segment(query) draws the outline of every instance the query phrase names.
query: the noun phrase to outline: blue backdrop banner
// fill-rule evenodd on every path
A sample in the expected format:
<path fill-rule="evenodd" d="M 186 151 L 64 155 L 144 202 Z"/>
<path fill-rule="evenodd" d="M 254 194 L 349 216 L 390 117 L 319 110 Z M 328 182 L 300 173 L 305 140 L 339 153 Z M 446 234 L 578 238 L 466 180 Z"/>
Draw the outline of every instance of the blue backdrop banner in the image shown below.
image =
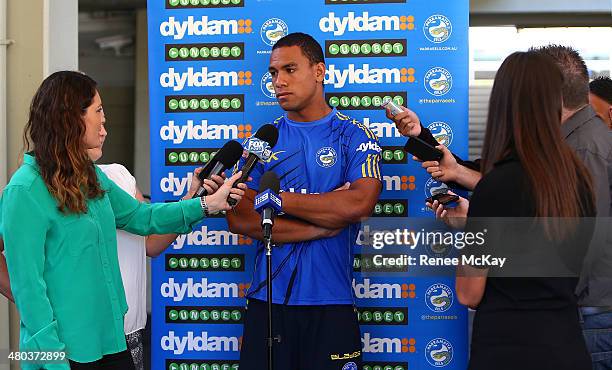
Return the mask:
<path fill-rule="evenodd" d="M 401 150 L 406 141 L 378 106 L 386 97 L 414 110 L 439 141 L 464 158 L 468 153 L 468 1 L 352 0 L 148 0 L 148 9 L 152 199 L 157 202 L 177 200 L 188 188 L 194 168 L 204 165 L 228 139 L 243 140 L 284 113 L 276 102 L 268 67 L 272 44 L 290 32 L 309 32 L 324 48 L 327 69 L 325 93 L 327 103 L 368 126 L 381 140 L 383 191 L 370 222 L 362 224 L 363 231 L 382 225 L 388 229 L 413 225 L 416 220 L 431 220 L 433 214 L 425 208 L 424 199 L 443 184 L 436 182 Z M 180 236 L 170 249 L 153 261 L 152 286 L 152 370 L 237 370 L 245 303 L 244 294 L 250 283 L 254 264 L 254 242 L 250 238 L 230 233 L 224 218 L 209 218 L 190 234 Z M 364 358 L 364 370 L 466 369 L 467 365 L 467 311 L 457 302 L 452 274 L 419 274 L 407 269 L 368 269 L 373 257 L 360 235 L 355 251 L 353 290 L 357 299 Z M 446 255 L 449 251 L 431 246 L 431 256 Z"/>

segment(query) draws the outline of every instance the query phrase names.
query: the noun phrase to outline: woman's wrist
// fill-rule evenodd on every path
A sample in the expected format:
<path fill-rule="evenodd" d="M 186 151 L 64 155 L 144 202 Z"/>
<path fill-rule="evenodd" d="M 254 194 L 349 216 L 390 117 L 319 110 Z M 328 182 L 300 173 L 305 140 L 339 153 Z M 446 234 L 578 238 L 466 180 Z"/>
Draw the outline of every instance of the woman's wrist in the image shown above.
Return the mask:
<path fill-rule="evenodd" d="M 206 196 L 202 196 L 201 198 L 200 196 L 200 203 L 203 215 L 206 217 L 209 217 L 211 212 L 210 211 L 206 198 Z"/>

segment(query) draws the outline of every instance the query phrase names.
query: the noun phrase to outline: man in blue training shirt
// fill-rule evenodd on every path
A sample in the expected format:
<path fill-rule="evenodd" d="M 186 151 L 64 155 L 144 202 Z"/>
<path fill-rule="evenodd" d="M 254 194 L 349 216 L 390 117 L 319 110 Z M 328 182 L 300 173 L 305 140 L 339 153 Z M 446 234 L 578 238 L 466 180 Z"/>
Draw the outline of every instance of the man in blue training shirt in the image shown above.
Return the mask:
<path fill-rule="evenodd" d="M 277 100 L 286 113 L 274 122 L 279 131 L 279 141 L 273 149 L 274 154 L 266 164 L 257 164 L 243 201 L 227 217 L 231 232 L 262 240 L 260 217 L 252 208 L 261 175 L 266 171 L 274 171 L 280 179 L 284 215 L 276 219 L 273 229 L 274 250 L 272 255 L 274 336 L 280 335 L 282 341 L 274 346 L 274 368 L 285 370 L 355 370 L 361 368 L 361 340 L 352 290 L 353 251 L 361 222 L 371 214 L 381 191 L 380 150 L 377 137 L 361 123 L 328 107 L 323 94 L 325 67 L 322 48 L 310 35 L 294 33 L 281 38 L 273 47 L 269 67 Z M 258 242 L 253 280 L 247 295 L 248 299 L 240 361 L 240 370 L 261 370 L 267 367 L 267 343 L 266 262 L 263 245 Z"/>

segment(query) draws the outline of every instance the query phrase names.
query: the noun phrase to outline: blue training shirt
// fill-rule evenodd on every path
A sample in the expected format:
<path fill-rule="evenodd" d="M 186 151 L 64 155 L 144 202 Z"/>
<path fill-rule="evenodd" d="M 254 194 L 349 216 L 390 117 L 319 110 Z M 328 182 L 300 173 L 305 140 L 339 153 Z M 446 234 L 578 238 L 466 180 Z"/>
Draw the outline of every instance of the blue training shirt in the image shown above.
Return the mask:
<path fill-rule="evenodd" d="M 279 138 L 269 162 L 258 164 L 251 173 L 253 180 L 247 183 L 249 188 L 258 191 L 260 178 L 265 171 L 274 171 L 280 179 L 281 190 L 308 194 L 330 192 L 347 182 L 353 182 L 362 178 L 375 178 L 381 180 L 379 163 L 381 150 L 376 136 L 363 124 L 333 109 L 331 113 L 319 120 L 312 122 L 293 122 L 284 115 L 273 122 L 279 130 Z M 319 305 L 350 304 L 354 302 L 352 289 L 353 251 L 360 227 L 360 223 L 349 225 L 335 237 L 295 243 L 286 243 L 273 249 L 272 260 L 273 282 L 273 302 L 278 304 L 299 305 Z M 257 250 L 253 279 L 246 297 L 267 301 L 266 288 L 266 260 L 262 241 L 256 243 Z"/>

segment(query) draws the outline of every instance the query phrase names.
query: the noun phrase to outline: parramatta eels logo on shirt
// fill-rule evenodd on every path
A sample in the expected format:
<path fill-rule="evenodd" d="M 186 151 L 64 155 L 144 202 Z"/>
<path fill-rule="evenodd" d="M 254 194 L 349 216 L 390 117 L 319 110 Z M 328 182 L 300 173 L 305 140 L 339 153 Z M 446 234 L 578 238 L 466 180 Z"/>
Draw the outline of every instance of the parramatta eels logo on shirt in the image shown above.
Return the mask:
<path fill-rule="evenodd" d="M 337 160 L 337 155 L 335 150 L 331 147 L 323 147 L 317 151 L 316 156 L 316 160 L 318 164 L 322 167 L 327 168 L 334 166 Z"/>
<path fill-rule="evenodd" d="M 448 40 L 452 32 L 452 23 L 446 16 L 442 15 L 431 15 L 424 23 L 423 30 L 425 35 L 428 40 L 434 43 L 442 43 Z"/>
<path fill-rule="evenodd" d="M 452 361 L 453 355 L 453 348 L 452 344 L 448 341 L 442 338 L 437 338 L 430 341 L 427 345 L 425 349 L 426 354 L 425 355 L 427 360 L 429 364 L 435 367 L 444 367 L 448 365 Z"/>
<path fill-rule="evenodd" d="M 264 22 L 260 30 L 260 34 L 262 39 L 267 45 L 272 46 L 280 39 L 288 34 L 288 27 L 286 23 L 282 20 L 278 18 L 272 18 Z"/>
<path fill-rule="evenodd" d="M 447 311 L 452 306 L 453 302 L 453 292 L 446 284 L 436 283 L 429 287 L 426 291 L 426 298 L 425 296 L 426 306 L 433 311 L 438 313 Z"/>

